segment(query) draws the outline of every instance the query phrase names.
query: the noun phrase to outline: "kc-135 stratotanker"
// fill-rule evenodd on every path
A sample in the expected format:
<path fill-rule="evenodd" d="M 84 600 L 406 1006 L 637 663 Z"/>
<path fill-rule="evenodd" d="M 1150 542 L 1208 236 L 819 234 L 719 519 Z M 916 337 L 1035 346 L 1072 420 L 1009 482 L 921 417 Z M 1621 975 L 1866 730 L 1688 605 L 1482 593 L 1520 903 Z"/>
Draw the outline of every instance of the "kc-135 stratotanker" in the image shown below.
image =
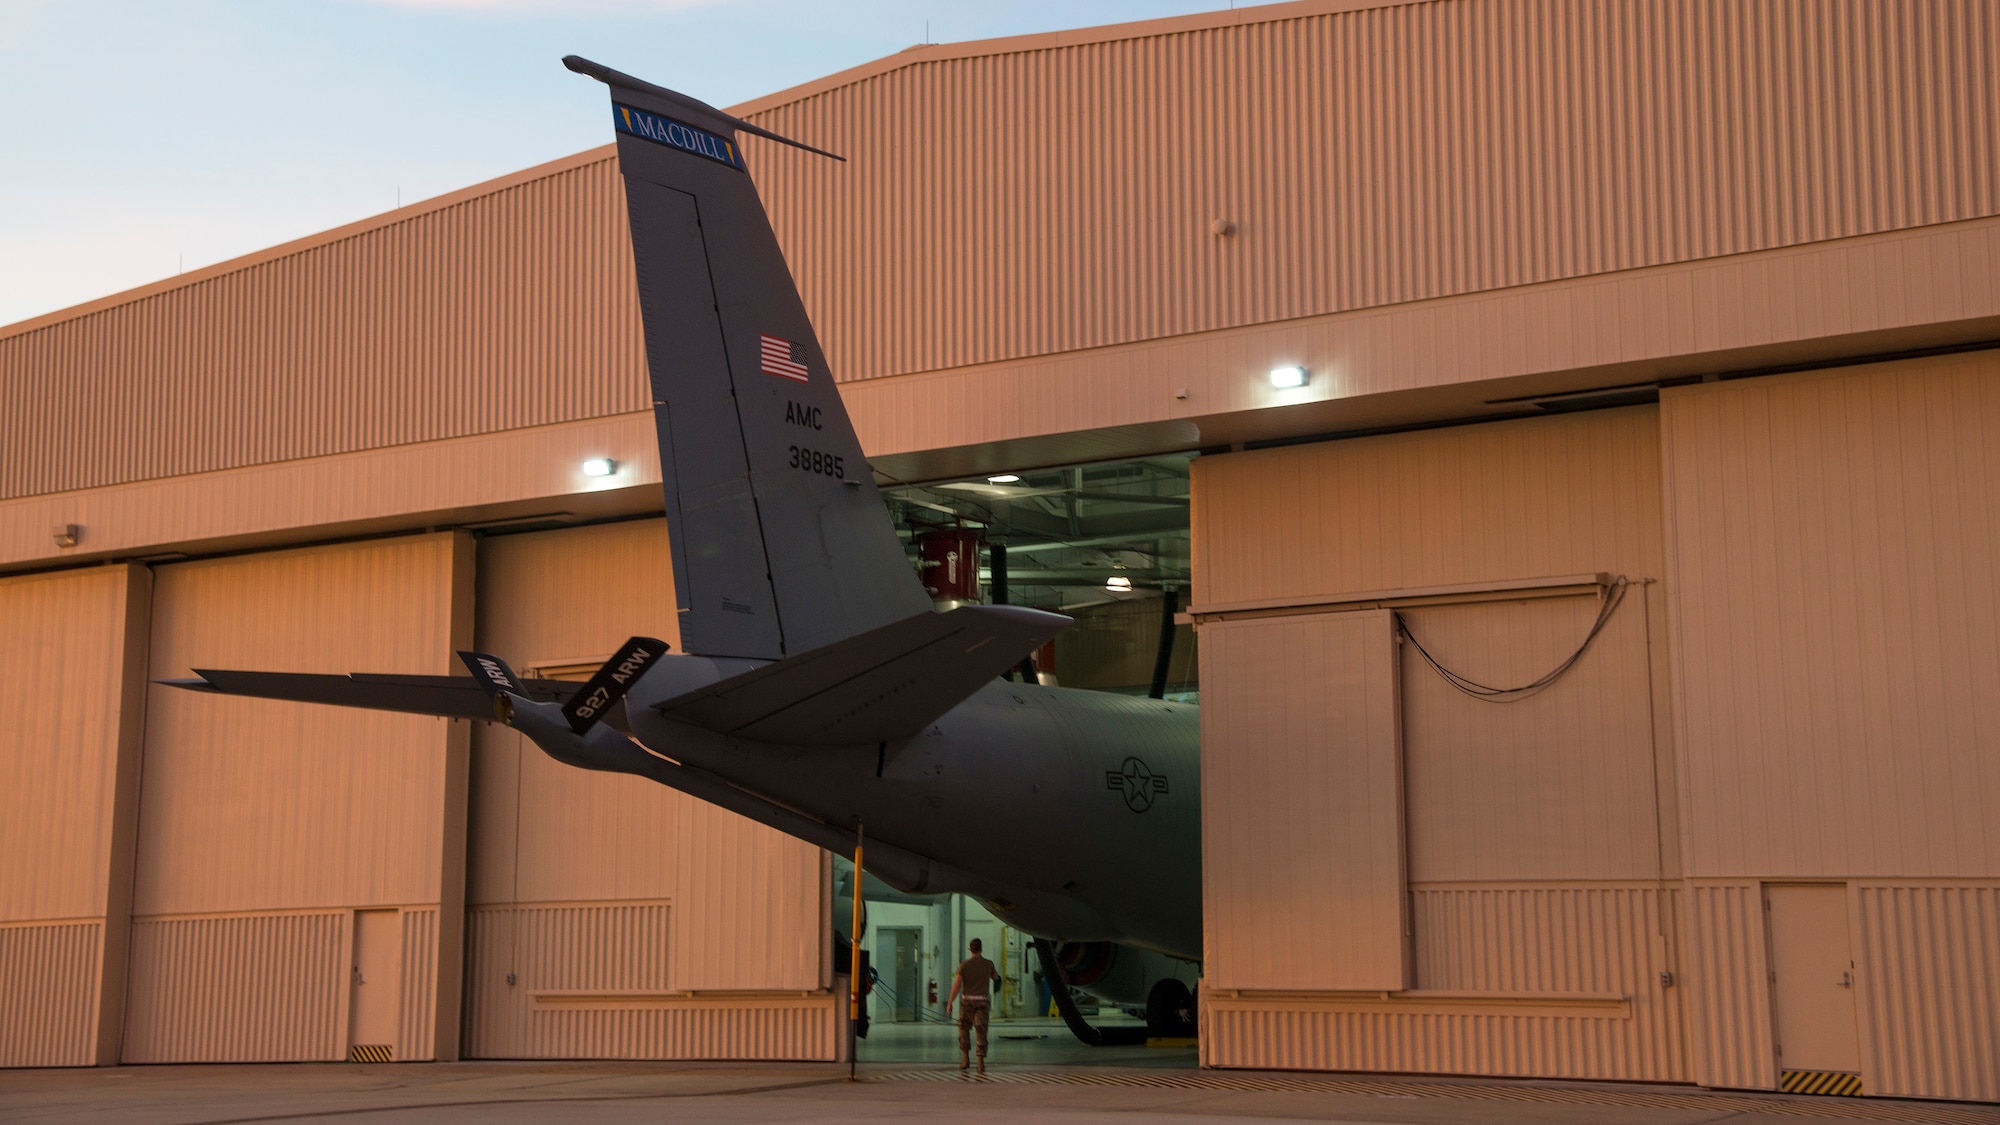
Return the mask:
<path fill-rule="evenodd" d="M 1115 1005 L 1147 1006 L 1152 1033 L 1184 1033 L 1193 1016 L 1188 982 L 1202 951 L 1197 708 L 1189 704 L 1012 682 L 1002 677 L 1071 622 L 1068 617 L 1023 607 L 975 604 L 937 613 L 904 554 L 746 165 L 738 137 L 745 133 L 826 155 L 685 96 L 572 56 L 564 65 L 608 85 L 629 211 L 668 521 L 681 648 L 635 636 L 586 685 L 518 678 L 496 655 L 461 653 L 473 676 L 321 675 L 196 669 L 198 679 L 172 682 L 195 690 L 506 722 L 558 760 L 581 768 L 638 774 L 832 851 L 849 855 L 865 829 L 869 872 L 905 893 L 967 893 L 1032 937 L 1051 979 L 1063 963 L 1076 983 Z M 1084 1024 L 1072 1003 L 1060 1003 L 1072 1028 L 1088 1042 L 1132 1037 Z"/>

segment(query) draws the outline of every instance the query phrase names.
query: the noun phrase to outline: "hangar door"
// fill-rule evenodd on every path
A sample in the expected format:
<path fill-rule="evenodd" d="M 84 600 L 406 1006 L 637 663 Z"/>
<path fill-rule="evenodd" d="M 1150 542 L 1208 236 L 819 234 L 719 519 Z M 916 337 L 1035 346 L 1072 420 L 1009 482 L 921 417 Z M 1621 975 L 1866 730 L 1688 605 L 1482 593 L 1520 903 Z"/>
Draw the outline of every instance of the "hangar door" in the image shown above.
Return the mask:
<path fill-rule="evenodd" d="M 836 999 L 828 991 L 827 860 L 818 849 L 640 777 L 577 769 L 554 761 L 515 730 L 482 723 L 473 734 L 468 875 L 466 1056 L 478 1058 L 832 1058 L 837 1046 Z M 657 519 L 490 536 L 478 542 L 477 647 L 504 656 L 523 674 L 584 679 L 630 634 L 648 634 L 679 646 L 666 523 Z"/>
<path fill-rule="evenodd" d="M 1202 628 L 1205 986 L 1212 989 L 1391 991 L 1409 987 L 1398 666 L 1392 613 L 1380 609 L 1209 623 Z"/>
<path fill-rule="evenodd" d="M 468 724 L 442 718 L 190 693 L 152 685 L 145 718 L 124 1062 L 343 1060 L 357 1041 L 396 1061 L 452 1057 L 457 1047 L 458 920 L 462 915 L 462 825 Z M 471 642 L 471 541 L 446 533 L 181 563 L 155 570 L 150 676 L 187 677 L 195 667 L 336 673 L 451 674 L 454 650 Z M 356 1029 L 351 982 L 358 953 L 388 967 L 372 978 Z"/>

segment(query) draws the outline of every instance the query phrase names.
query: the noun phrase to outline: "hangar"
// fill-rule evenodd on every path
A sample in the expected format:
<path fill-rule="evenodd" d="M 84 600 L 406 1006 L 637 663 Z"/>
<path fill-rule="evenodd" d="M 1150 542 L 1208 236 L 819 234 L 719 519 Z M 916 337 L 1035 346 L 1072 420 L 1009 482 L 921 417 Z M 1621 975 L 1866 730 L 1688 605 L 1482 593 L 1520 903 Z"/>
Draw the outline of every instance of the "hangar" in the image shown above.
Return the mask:
<path fill-rule="evenodd" d="M 873 464 L 908 532 L 1005 541 L 1019 596 L 1084 621 L 1043 670 L 1093 687 L 1139 690 L 1167 619 L 1170 688 L 1202 702 L 1204 1065 L 1574 1077 L 2000 1099 L 2000 733 L 2000 608 L 1993 602 L 2000 417 L 2000 22 L 1983 3 L 1308 2 L 907 52 L 736 108 L 747 119 L 850 156 L 837 166 L 748 139 L 745 150 Z M 149 684 L 197 665 L 437 673 L 473 644 L 552 677 L 590 669 L 631 632 L 676 637 L 622 191 L 606 148 L 0 331 L 0 753 L 15 784 L 0 796 L 0 1061 L 10 1065 L 388 1057 L 833 1058 L 832 856 L 671 792 L 557 766 L 504 729 L 259 702 L 206 708 Z"/>

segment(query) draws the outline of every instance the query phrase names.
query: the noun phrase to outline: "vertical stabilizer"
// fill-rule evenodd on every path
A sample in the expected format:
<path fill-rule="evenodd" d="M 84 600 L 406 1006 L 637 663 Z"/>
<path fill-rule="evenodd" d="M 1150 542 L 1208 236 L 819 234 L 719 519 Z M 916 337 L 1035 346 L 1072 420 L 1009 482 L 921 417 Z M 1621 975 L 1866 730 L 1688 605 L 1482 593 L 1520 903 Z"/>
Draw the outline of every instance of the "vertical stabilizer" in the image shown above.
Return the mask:
<path fill-rule="evenodd" d="M 783 140 L 703 103 L 571 56 L 564 65 L 607 83 L 627 196 L 673 551 L 683 649 L 699 655 L 770 659 L 807 651 L 930 609 L 888 518 L 824 357 L 744 161 L 737 134 L 747 132 Z"/>

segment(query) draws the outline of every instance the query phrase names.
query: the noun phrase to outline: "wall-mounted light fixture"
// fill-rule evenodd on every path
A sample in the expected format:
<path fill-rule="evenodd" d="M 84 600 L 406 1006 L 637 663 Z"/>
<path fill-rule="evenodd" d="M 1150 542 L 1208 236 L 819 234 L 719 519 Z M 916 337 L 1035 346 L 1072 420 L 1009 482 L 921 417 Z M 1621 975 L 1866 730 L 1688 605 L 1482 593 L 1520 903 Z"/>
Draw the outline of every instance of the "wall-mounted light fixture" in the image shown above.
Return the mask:
<path fill-rule="evenodd" d="M 1133 585 L 1130 579 L 1123 576 L 1115 575 L 1108 578 L 1105 583 L 1105 589 L 1110 592 L 1117 593 L 1130 593 L 1133 589 Z"/>
<path fill-rule="evenodd" d="M 1274 368 L 1269 373 L 1270 384 L 1275 388 L 1293 388 L 1306 386 L 1309 377 L 1306 369 L 1301 366 L 1293 365 Z"/>
<path fill-rule="evenodd" d="M 584 476 L 591 477 L 605 477 L 613 475 L 617 468 L 617 462 L 607 458 L 596 458 L 582 462 L 581 469 Z"/>
<path fill-rule="evenodd" d="M 1021 478 L 1015 474 L 1001 474 L 987 477 L 988 483 L 997 484 L 1009 484 L 1018 482 Z"/>
<path fill-rule="evenodd" d="M 60 524 L 52 527 L 52 537 L 56 546 L 60 548 L 70 548 L 76 546 L 80 532 L 79 526 L 74 524 Z"/>

